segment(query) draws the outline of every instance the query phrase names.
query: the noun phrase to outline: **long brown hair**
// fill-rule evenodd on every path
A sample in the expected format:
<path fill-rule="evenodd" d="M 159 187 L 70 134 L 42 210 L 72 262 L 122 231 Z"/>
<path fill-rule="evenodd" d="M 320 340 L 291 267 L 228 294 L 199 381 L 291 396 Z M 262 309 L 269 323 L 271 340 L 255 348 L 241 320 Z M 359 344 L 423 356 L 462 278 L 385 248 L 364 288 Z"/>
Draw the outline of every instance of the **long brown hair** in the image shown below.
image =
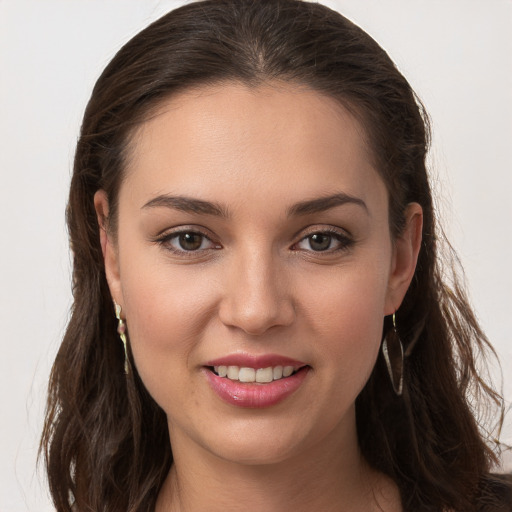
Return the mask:
<path fill-rule="evenodd" d="M 234 80 L 252 86 L 275 80 L 298 83 L 338 99 L 362 122 L 375 164 L 387 186 L 390 199 L 390 231 L 395 237 L 403 229 L 403 211 L 409 202 L 419 202 L 424 212 L 423 240 L 415 276 L 396 318 L 406 354 L 403 396 L 395 396 L 381 359 L 356 402 L 358 436 L 362 452 L 372 466 L 390 476 L 398 485 L 405 510 L 417 512 L 439 510 L 473 511 L 492 480 L 488 472 L 496 460 L 475 417 L 478 405 L 489 403 L 502 407 L 501 398 L 477 373 L 477 359 L 492 351 L 473 314 L 451 263 L 442 267 L 438 251 L 442 234 L 436 225 L 425 162 L 429 141 L 428 118 L 421 103 L 385 52 L 368 34 L 339 14 L 318 4 L 293 0 L 210 0 L 195 2 L 170 12 L 137 35 L 117 53 L 97 82 L 86 109 L 76 151 L 67 214 L 73 261 L 73 304 L 71 318 L 51 374 L 46 421 L 41 444 L 47 468 L 52 496 L 58 512 L 69 511 L 74 500 L 79 511 L 153 511 L 156 497 L 173 461 L 165 414 L 147 393 L 132 361 L 132 372 L 126 377 L 123 371 L 123 349 L 116 333 L 115 316 L 105 274 L 93 197 L 98 189 L 106 190 L 110 207 L 108 227 L 115 235 L 117 219 L 117 198 L 133 131 L 169 96 L 188 87 Z"/>

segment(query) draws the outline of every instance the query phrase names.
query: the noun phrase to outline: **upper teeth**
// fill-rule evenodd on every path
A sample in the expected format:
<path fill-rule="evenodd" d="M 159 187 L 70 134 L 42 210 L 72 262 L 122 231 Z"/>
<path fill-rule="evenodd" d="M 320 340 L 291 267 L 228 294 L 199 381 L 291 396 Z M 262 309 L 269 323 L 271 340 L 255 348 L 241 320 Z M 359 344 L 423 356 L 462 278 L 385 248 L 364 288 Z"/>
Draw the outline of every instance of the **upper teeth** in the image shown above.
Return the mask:
<path fill-rule="evenodd" d="M 221 377 L 226 377 L 232 380 L 236 380 L 249 383 L 253 382 L 262 383 L 268 383 L 285 377 L 289 377 L 295 370 L 295 366 L 279 366 L 255 369 L 250 367 L 228 366 L 220 365 L 222 366 L 214 366 L 214 371 Z"/>

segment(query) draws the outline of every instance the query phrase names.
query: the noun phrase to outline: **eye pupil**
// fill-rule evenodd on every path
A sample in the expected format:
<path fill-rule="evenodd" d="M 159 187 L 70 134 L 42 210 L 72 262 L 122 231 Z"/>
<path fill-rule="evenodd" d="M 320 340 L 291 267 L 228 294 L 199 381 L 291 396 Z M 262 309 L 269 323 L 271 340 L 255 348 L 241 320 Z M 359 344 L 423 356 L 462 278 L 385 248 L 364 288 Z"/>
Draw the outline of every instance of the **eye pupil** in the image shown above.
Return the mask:
<path fill-rule="evenodd" d="M 331 236 L 324 234 L 318 233 L 310 236 L 310 245 L 313 250 L 320 251 L 324 251 L 330 248 L 331 240 Z"/>
<path fill-rule="evenodd" d="M 182 249 L 187 251 L 191 251 L 196 250 L 200 248 L 202 243 L 202 235 L 195 233 L 183 233 L 179 235 L 179 244 Z"/>

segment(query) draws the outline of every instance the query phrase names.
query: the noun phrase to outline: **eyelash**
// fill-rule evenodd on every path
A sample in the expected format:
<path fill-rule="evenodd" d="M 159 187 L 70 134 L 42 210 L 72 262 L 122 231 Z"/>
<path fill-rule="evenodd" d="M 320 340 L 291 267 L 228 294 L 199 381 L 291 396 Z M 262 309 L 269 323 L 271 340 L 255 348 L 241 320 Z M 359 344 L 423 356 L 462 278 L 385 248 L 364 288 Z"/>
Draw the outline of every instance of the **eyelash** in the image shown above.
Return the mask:
<path fill-rule="evenodd" d="M 158 237 L 155 241 L 167 250 L 179 256 L 188 257 L 197 257 L 198 253 L 204 254 L 205 251 L 217 250 L 221 248 L 220 244 L 217 244 L 211 240 L 210 236 L 196 228 L 190 229 L 180 229 L 176 231 L 166 233 Z M 193 250 L 188 250 L 172 246 L 172 240 L 177 239 L 178 240 L 180 236 L 184 236 L 187 235 L 201 236 L 201 247 L 206 239 L 212 246 L 208 248 L 200 248 Z"/>
<path fill-rule="evenodd" d="M 155 239 L 155 242 L 159 244 L 169 251 L 180 256 L 187 257 L 196 257 L 200 253 L 204 254 L 205 251 L 217 250 L 221 248 L 220 244 L 216 244 L 208 235 L 196 228 L 192 229 L 182 229 L 165 234 Z M 329 237 L 329 248 L 322 250 L 304 249 L 305 251 L 317 254 L 331 254 L 348 250 L 355 242 L 350 236 L 334 228 L 325 228 L 321 229 L 313 230 L 304 236 L 297 242 L 292 245 L 292 250 L 299 252 L 303 249 L 296 249 L 297 246 L 309 239 L 311 245 L 311 238 L 316 235 L 321 235 Z M 185 235 L 191 235 L 201 237 L 200 247 L 190 250 L 174 247 L 171 241 Z M 213 246 L 206 248 L 200 248 L 207 241 Z M 333 249 L 330 246 L 333 241 L 340 245 Z"/>
<path fill-rule="evenodd" d="M 310 241 L 313 236 L 318 235 L 328 236 L 330 238 L 330 242 L 337 241 L 339 246 L 333 249 L 329 248 L 325 250 L 315 251 L 313 250 L 309 251 L 315 254 L 332 254 L 350 249 L 354 243 L 354 240 L 346 233 L 344 233 L 337 229 L 333 228 L 325 228 L 313 230 L 301 238 L 293 247 L 309 239 Z"/>

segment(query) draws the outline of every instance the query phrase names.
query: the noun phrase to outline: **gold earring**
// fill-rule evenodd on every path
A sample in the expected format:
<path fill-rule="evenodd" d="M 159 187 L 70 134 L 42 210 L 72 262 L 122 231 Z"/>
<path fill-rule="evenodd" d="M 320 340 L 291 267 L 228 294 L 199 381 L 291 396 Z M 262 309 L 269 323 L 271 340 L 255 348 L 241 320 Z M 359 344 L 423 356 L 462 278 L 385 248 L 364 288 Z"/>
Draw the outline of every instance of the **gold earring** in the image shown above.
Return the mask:
<path fill-rule="evenodd" d="M 126 329 L 126 325 L 124 321 L 121 317 L 121 306 L 114 301 L 115 311 L 116 316 L 118 323 L 117 331 L 123 344 L 125 357 L 124 364 L 124 370 L 125 374 L 129 374 L 129 363 L 127 347 Z"/>
<path fill-rule="evenodd" d="M 382 351 L 393 388 L 397 396 L 401 396 L 403 389 L 403 379 L 404 357 L 403 346 L 398 334 L 396 327 L 396 322 L 395 313 L 393 313 L 392 322 L 393 320 L 393 327 L 386 335 L 382 343 Z"/>

